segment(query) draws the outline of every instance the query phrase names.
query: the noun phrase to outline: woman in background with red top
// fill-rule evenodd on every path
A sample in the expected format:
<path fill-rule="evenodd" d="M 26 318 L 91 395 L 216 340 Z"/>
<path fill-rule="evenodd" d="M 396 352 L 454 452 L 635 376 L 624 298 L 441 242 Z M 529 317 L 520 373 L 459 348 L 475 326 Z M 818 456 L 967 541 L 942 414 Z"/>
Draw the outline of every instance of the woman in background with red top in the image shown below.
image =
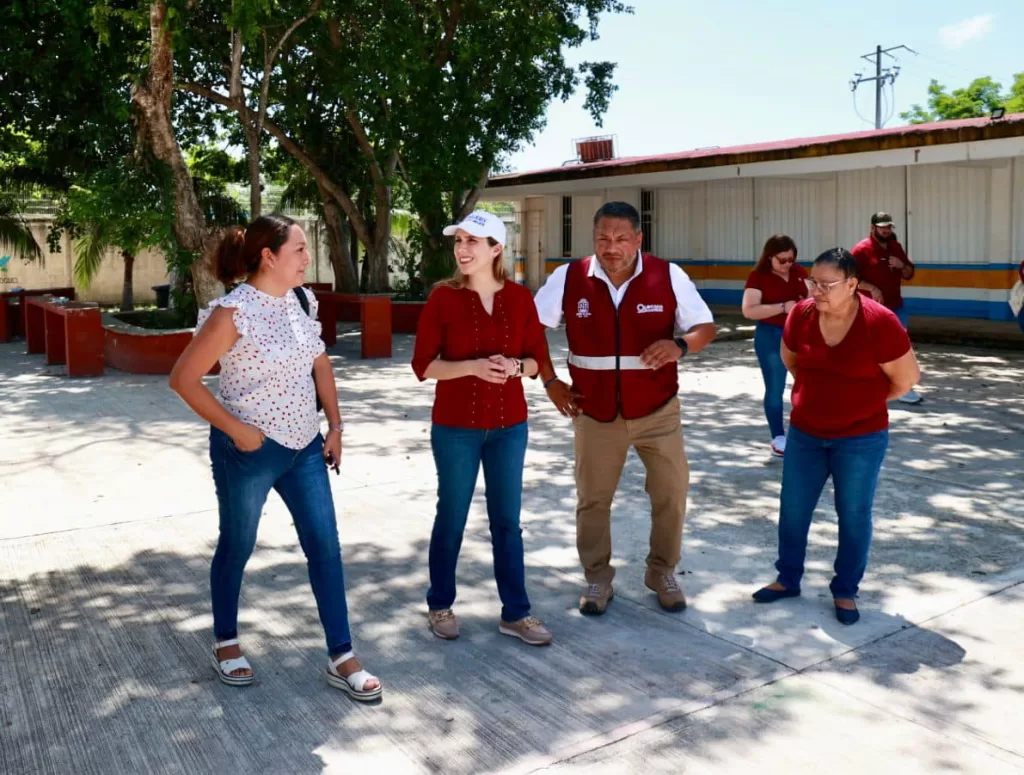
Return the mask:
<path fill-rule="evenodd" d="M 456 567 L 478 473 L 482 463 L 497 586 L 502 605 L 499 631 L 533 645 L 547 645 L 553 635 L 531 614 L 525 583 L 524 551 L 520 523 L 523 468 L 527 443 L 527 411 L 521 376 L 536 377 L 541 359 L 547 357 L 544 334 L 529 290 L 506 279 L 502 254 L 507 229 L 498 217 L 485 211 L 475 211 L 459 224 L 445 228 L 445 236 L 455 236 L 456 276 L 433 289 L 419 321 L 412 366 L 418 378 L 438 380 L 432 414 L 431 443 L 438 476 L 438 504 L 429 550 L 430 587 L 427 594 L 430 628 L 437 637 L 451 641 L 459 636 L 458 622 L 452 610 L 456 595 Z"/>
<path fill-rule="evenodd" d="M 781 359 L 781 347 L 783 330 L 788 314 L 799 301 L 807 297 L 806 270 L 795 264 L 798 252 L 795 242 L 786 235 L 776 234 L 766 241 L 758 263 L 747 279 L 742 301 L 742 313 L 747 319 L 757 321 L 754 339 L 755 350 L 765 383 L 764 408 L 772 439 L 771 450 L 777 457 L 784 454 L 786 442 L 783 414 L 783 400 L 787 370 Z"/>
<path fill-rule="evenodd" d="M 812 297 L 798 304 L 786 320 L 781 357 L 795 379 L 780 502 L 778 580 L 753 594 L 756 601 L 766 603 L 799 595 L 811 519 L 827 479 L 832 476 L 839 527 L 839 543 L 831 586 L 837 620 L 850 625 L 859 619 L 855 598 L 866 567 L 872 536 L 872 512 L 875 489 L 888 441 L 887 402 L 902 396 L 921 374 L 907 334 L 893 311 L 858 293 L 857 260 L 847 251 L 839 247 L 817 256 L 807 283 Z"/>

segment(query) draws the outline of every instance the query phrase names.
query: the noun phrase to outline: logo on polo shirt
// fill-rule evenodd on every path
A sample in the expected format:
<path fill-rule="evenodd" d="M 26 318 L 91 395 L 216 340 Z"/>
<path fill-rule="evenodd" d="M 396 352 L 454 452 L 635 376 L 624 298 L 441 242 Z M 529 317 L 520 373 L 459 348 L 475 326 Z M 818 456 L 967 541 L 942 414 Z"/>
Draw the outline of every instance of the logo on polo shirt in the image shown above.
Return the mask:
<path fill-rule="evenodd" d="M 589 302 L 585 297 L 578 302 L 577 309 L 577 318 L 588 318 L 590 314 Z"/>
<path fill-rule="evenodd" d="M 637 304 L 637 313 L 642 314 L 647 313 L 664 312 L 664 306 L 660 304 L 652 304 L 648 305 L 642 304 Z"/>

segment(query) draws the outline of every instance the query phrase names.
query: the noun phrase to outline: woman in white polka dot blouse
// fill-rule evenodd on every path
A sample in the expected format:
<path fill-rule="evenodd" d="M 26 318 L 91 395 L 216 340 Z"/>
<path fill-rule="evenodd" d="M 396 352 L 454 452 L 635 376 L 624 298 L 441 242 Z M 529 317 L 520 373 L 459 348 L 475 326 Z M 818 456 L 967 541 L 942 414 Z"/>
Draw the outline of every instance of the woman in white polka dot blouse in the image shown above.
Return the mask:
<path fill-rule="evenodd" d="M 309 261 L 306 238 L 301 228 L 285 216 L 273 215 L 257 218 L 247 229 L 231 228 L 217 251 L 217 276 L 227 286 L 245 280 L 200 312 L 195 338 L 180 358 L 170 376 L 170 386 L 201 417 L 210 423 L 210 453 L 219 506 L 220 533 L 210 570 L 215 641 L 213 649 L 218 676 L 226 685 L 252 685 L 255 676 L 239 645 L 237 627 L 239 596 L 244 568 L 255 545 L 258 522 L 271 487 L 277 491 L 291 513 L 304 554 L 329 653 L 327 681 L 359 701 L 375 700 L 383 694 L 380 681 L 362 668 L 352 651 L 339 538 L 326 465 L 340 464 L 342 426 L 333 371 L 320 336 L 316 298 L 302 286 Z M 215 397 L 201 380 L 218 361 L 220 365 L 219 395 Z M 320 398 L 330 428 L 325 439 L 321 434 L 316 399 Z M 304 293 L 308 315 L 299 298 Z"/>

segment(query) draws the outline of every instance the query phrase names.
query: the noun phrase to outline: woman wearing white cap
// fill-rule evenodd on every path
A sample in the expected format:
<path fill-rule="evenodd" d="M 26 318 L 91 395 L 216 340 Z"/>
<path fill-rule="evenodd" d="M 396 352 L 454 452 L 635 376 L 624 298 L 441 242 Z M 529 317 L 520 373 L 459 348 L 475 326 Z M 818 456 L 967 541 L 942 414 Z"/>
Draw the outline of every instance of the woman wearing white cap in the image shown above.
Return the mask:
<path fill-rule="evenodd" d="M 483 467 L 495 576 L 502 607 L 499 631 L 533 645 L 547 645 L 553 635 L 531 613 L 525 582 L 524 552 L 520 522 L 523 467 L 527 442 L 527 411 L 521 377 L 537 377 L 539 361 L 546 356 L 546 341 L 529 289 L 506 279 L 502 253 L 507 230 L 501 220 L 489 212 L 474 211 L 460 223 L 444 229 L 445 236 L 455 236 L 456 274 L 432 290 L 419 321 L 412 367 L 418 378 L 437 380 L 432 416 L 431 443 L 438 476 L 438 504 L 429 550 L 430 587 L 427 593 L 428 617 L 433 634 L 448 641 L 459 637 L 458 622 L 452 610 L 456 595 L 456 567 L 479 469 Z"/>

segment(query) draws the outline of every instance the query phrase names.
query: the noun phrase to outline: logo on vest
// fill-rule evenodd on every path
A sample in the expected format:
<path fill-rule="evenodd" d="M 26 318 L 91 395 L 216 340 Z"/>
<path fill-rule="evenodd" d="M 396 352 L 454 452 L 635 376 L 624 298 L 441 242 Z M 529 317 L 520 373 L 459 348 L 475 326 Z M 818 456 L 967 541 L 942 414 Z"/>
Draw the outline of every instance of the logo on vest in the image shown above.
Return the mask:
<path fill-rule="evenodd" d="M 642 304 L 637 304 L 637 313 L 642 314 L 647 313 L 664 312 L 664 306 L 660 304 L 652 304 L 648 305 Z"/>
<path fill-rule="evenodd" d="M 576 314 L 577 318 L 586 318 L 590 317 L 590 309 L 588 300 L 584 298 L 579 301 L 577 307 L 577 312 Z"/>

